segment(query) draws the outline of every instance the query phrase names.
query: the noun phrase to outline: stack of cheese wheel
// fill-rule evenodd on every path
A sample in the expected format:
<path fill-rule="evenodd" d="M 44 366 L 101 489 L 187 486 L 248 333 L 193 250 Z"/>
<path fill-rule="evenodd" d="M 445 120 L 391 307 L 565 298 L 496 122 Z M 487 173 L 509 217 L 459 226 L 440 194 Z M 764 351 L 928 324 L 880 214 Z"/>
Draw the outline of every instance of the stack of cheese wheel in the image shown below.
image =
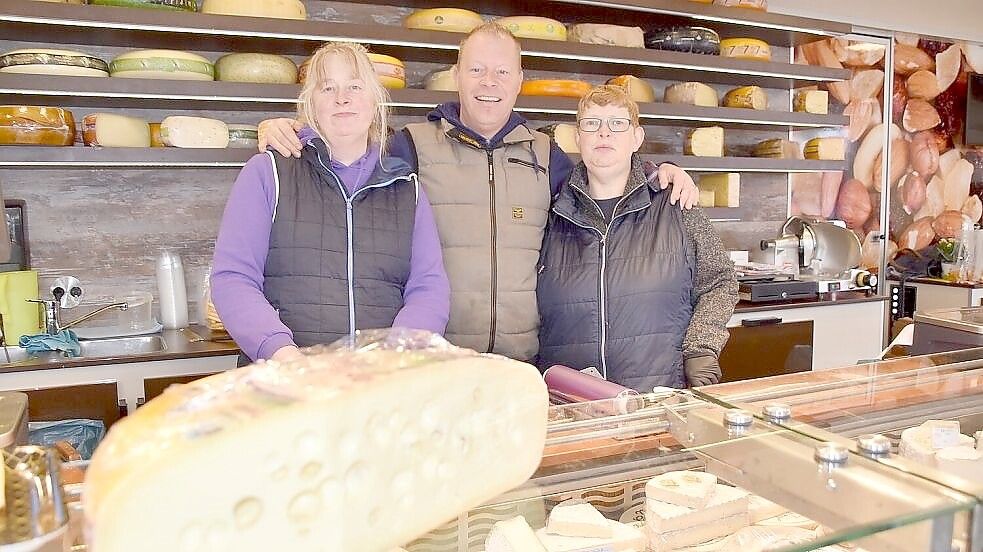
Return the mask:
<path fill-rule="evenodd" d="M 215 63 L 215 80 L 222 81 L 259 83 L 268 84 L 292 84 L 297 82 L 298 72 L 296 64 L 288 58 L 280 55 L 260 53 L 234 53 L 222 56 Z"/>
<path fill-rule="evenodd" d="M 33 48 L 10 51 L 0 56 L 0 72 L 7 73 L 34 74 L 69 76 L 107 77 L 111 74 L 108 65 L 102 59 L 80 52 L 72 50 L 48 49 Z"/>
<path fill-rule="evenodd" d="M 474 12 L 468 10 L 456 8 L 433 8 L 415 11 L 404 19 L 403 26 L 412 29 L 451 32 L 468 33 L 483 23 L 481 16 Z"/>
<path fill-rule="evenodd" d="M 258 145 L 258 128 L 256 125 L 242 124 L 228 124 L 228 132 L 229 136 L 228 147 L 233 148 L 248 148 L 255 149 Z"/>
<path fill-rule="evenodd" d="M 73 144 L 76 136 L 75 120 L 71 112 L 62 108 L 37 106 L 9 106 L 0 106 L 0 145 L 24 145 L 69 146 Z"/>
<path fill-rule="evenodd" d="M 496 22 L 510 31 L 515 37 L 520 38 L 565 41 L 567 40 L 567 34 L 566 27 L 559 21 L 544 17 L 526 16 L 513 16 L 496 19 Z"/>
<path fill-rule="evenodd" d="M 523 95 L 534 96 L 551 96 L 580 98 L 587 94 L 592 88 L 591 84 L 583 81 L 573 80 L 529 80 L 523 82 L 520 93 Z"/>
<path fill-rule="evenodd" d="M 202 0 L 201 13 L 243 16 L 275 18 L 305 20 L 306 16 L 306 8 L 301 0 Z"/>
<path fill-rule="evenodd" d="M 139 50 L 125 53 L 115 58 L 110 64 L 110 72 L 113 77 L 156 79 L 188 80 L 209 81 L 214 80 L 214 66 L 205 58 L 193 53 L 171 50 Z"/>
<path fill-rule="evenodd" d="M 88 146 L 117 147 L 151 147 L 151 135 L 149 123 L 143 119 L 109 113 L 93 113 L 85 116 L 82 121 L 83 137 L 84 144 Z"/>
<path fill-rule="evenodd" d="M 405 67 L 403 62 L 394 57 L 386 55 L 374 53 L 369 53 L 368 56 L 379 79 L 384 87 L 392 89 L 400 89 L 405 88 L 406 84 L 405 75 Z M 298 73 L 298 80 L 302 85 L 306 80 L 311 58 L 309 58 L 300 65 Z"/>
<path fill-rule="evenodd" d="M 156 9 L 193 12 L 197 11 L 197 0 L 89 0 L 89 4 L 97 5 Z"/>
<path fill-rule="evenodd" d="M 161 141 L 167 146 L 185 148 L 227 148 L 229 141 L 229 129 L 225 122 L 208 118 L 184 116 L 169 116 L 161 122 L 160 133 Z"/>

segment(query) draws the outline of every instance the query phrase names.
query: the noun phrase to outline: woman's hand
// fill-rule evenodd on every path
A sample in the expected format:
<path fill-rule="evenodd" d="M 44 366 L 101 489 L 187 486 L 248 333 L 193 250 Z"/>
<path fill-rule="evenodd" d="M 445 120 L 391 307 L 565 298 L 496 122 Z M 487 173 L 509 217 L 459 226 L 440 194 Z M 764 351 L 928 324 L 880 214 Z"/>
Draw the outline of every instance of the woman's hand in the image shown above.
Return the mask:
<path fill-rule="evenodd" d="M 302 146 L 297 134 L 305 125 L 296 119 L 283 118 L 263 120 L 258 126 L 258 147 L 260 152 L 265 152 L 269 146 L 285 157 L 300 157 Z"/>
<path fill-rule="evenodd" d="M 298 347 L 294 345 L 289 345 L 280 348 L 271 356 L 270 360 L 281 362 L 286 362 L 300 358 L 303 356 Z"/>
<path fill-rule="evenodd" d="M 699 190 L 692 178 L 688 173 L 679 167 L 669 163 L 661 163 L 658 168 L 658 174 L 661 187 L 665 189 L 669 184 L 673 184 L 670 197 L 670 203 L 675 205 L 678 200 L 684 209 L 690 209 L 698 203 L 699 195 Z"/>

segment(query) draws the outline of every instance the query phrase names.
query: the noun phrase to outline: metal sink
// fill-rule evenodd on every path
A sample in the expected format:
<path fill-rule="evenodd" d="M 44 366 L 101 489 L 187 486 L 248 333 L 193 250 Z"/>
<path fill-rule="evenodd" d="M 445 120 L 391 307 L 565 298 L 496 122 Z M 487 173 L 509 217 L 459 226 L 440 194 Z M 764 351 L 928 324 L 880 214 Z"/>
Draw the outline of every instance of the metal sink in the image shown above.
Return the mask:
<path fill-rule="evenodd" d="M 111 358 L 144 355 L 166 350 L 166 345 L 161 335 L 145 335 L 141 336 L 84 340 L 80 341 L 81 349 L 81 356 L 73 358 Z M 67 354 L 60 352 L 46 352 L 29 354 L 26 349 L 16 346 L 0 347 L 0 365 L 8 363 L 7 358 L 4 354 L 3 348 L 9 356 L 9 364 L 20 363 L 49 363 L 62 362 L 69 358 Z"/>

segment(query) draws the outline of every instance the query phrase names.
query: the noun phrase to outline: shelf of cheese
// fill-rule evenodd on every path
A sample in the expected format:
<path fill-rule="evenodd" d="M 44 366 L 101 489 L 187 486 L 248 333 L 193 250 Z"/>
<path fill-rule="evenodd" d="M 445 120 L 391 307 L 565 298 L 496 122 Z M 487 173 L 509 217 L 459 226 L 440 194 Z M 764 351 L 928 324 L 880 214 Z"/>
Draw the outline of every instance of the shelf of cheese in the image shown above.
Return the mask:
<path fill-rule="evenodd" d="M 299 85 L 263 84 L 233 82 L 98 78 L 0 73 L 0 104 L 71 106 L 107 108 L 145 108 L 191 110 L 222 110 L 276 112 L 293 113 Z M 662 121 L 713 122 L 729 126 L 781 130 L 845 126 L 849 120 L 841 115 L 821 115 L 799 112 L 766 111 L 721 107 L 705 107 L 657 102 L 640 104 L 640 115 L 647 125 Z M 525 113 L 555 115 L 564 120 L 576 113 L 577 100 L 572 98 L 519 96 L 515 110 Z M 393 107 L 405 109 L 429 109 L 440 103 L 457 100 L 458 93 L 417 89 L 390 90 Z"/>
<path fill-rule="evenodd" d="M 201 51 L 226 51 L 232 39 L 240 51 L 305 55 L 327 40 L 354 40 L 370 45 L 381 53 L 391 54 L 405 61 L 434 61 L 441 51 L 452 60 L 461 36 L 457 33 L 408 29 L 394 26 L 339 23 L 319 21 L 277 20 L 273 27 L 268 19 L 181 12 L 166 12 L 87 5 L 51 4 L 38 11 L 32 2 L 14 2 L 0 8 L 5 39 L 31 41 L 47 36 L 58 41 L 82 45 L 92 43 L 108 46 L 182 49 L 193 43 Z M 695 80 L 742 85 L 751 80 L 758 86 L 787 88 L 796 83 L 846 80 L 851 76 L 848 70 L 783 63 L 739 60 L 714 56 L 549 40 L 524 39 L 522 46 L 527 68 L 605 75 L 629 74 L 673 80 Z"/>
<path fill-rule="evenodd" d="M 775 159 L 744 157 L 702 157 L 686 155 L 651 154 L 642 154 L 643 158 L 657 163 L 668 162 L 676 165 L 688 171 L 699 172 L 774 173 L 800 173 L 834 171 L 846 170 L 846 163 L 842 161 L 825 161 L 790 159 Z M 575 161 L 579 161 L 579 155 L 570 155 Z"/>

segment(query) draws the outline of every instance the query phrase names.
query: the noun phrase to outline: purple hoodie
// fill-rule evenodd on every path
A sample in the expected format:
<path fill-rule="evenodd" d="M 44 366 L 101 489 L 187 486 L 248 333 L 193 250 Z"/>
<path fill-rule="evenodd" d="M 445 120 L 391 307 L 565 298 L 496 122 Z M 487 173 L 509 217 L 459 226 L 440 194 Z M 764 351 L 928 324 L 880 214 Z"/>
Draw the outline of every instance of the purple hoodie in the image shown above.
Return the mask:
<path fill-rule="evenodd" d="M 211 297 L 217 311 L 228 331 L 245 354 L 254 360 L 270 358 L 279 348 L 294 344 L 292 333 L 283 323 L 263 293 L 264 274 L 276 197 L 271 161 L 266 153 L 253 156 L 238 175 L 227 202 L 214 252 L 211 282 Z M 430 204 L 420 186 L 412 243 L 410 274 L 404 290 L 404 304 L 392 325 L 443 333 L 448 319 L 450 286 L 444 269 L 440 243 Z M 332 160 L 329 167 L 352 193 L 365 185 L 379 160 L 379 149 L 371 146 L 364 156 L 348 166 Z M 303 144 L 317 137 L 309 128 L 299 134 Z"/>

